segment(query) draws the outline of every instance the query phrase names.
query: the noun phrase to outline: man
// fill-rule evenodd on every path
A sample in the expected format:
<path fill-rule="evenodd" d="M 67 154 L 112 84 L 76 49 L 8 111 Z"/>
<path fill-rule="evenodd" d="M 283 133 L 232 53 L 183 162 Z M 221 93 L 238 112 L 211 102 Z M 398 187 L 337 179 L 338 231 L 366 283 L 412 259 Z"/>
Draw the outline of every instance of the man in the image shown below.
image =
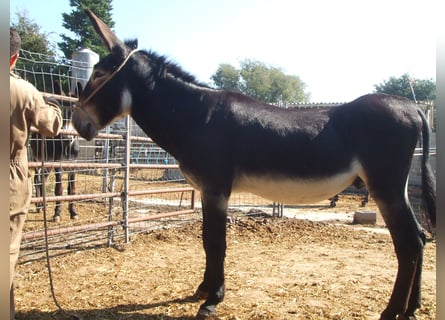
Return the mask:
<path fill-rule="evenodd" d="M 13 74 L 13 70 L 20 52 L 21 40 L 17 32 L 14 28 L 10 28 L 10 318 L 14 320 L 14 305 L 13 282 L 15 265 L 18 258 L 23 228 L 31 198 L 32 190 L 31 178 L 28 169 L 27 146 L 29 133 L 31 125 L 37 129 L 39 133 L 45 136 L 54 136 L 58 134 L 61 128 L 63 120 L 60 109 L 57 105 L 46 101 L 42 95 L 33 85 Z"/>

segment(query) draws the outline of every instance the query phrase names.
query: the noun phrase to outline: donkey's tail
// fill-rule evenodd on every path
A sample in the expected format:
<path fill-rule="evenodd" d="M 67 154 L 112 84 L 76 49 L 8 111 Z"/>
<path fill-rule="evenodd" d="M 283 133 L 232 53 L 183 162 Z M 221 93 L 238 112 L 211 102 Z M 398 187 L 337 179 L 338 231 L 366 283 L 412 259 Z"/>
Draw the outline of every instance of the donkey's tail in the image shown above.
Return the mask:
<path fill-rule="evenodd" d="M 428 124 L 427 120 L 423 112 L 419 108 L 418 113 L 422 120 L 422 135 L 423 157 L 421 166 L 422 176 L 421 175 L 422 183 L 422 199 L 427 213 L 427 217 L 431 226 L 434 228 L 436 227 L 436 182 L 435 177 L 431 169 L 429 162 L 429 152 L 430 128 Z"/>

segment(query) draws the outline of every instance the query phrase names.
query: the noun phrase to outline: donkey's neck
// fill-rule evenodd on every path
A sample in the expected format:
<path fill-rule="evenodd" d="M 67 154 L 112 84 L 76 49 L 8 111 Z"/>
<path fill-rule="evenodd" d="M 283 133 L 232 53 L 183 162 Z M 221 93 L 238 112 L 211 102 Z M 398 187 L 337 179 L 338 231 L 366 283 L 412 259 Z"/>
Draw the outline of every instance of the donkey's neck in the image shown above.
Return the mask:
<path fill-rule="evenodd" d="M 208 88 L 192 82 L 188 82 L 171 74 L 167 73 L 161 78 L 157 79 L 153 89 L 141 90 L 142 94 L 134 98 L 134 102 L 132 110 L 132 117 L 142 129 L 153 141 L 175 157 L 179 161 L 182 154 L 187 147 L 189 139 L 192 135 L 209 121 L 218 91 L 213 89 Z"/>

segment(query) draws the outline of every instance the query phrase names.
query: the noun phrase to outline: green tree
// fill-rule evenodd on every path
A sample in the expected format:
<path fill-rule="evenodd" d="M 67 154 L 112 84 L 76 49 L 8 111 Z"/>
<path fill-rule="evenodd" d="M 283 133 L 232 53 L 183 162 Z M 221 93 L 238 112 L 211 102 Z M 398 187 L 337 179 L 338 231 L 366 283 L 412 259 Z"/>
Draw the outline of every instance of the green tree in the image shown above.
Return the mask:
<path fill-rule="evenodd" d="M 229 64 L 220 64 L 216 72 L 210 77 L 216 87 L 220 89 L 239 91 L 247 95 L 251 96 L 268 103 L 286 102 L 290 103 L 299 102 L 306 102 L 310 99 L 310 94 L 305 92 L 305 85 L 299 77 L 284 74 L 282 70 L 255 60 L 247 59 L 241 61 L 239 70 Z"/>
<path fill-rule="evenodd" d="M 68 67 L 61 63 L 60 65 L 55 53 L 55 47 L 48 38 L 50 33 L 41 32 L 41 26 L 28 16 L 28 12 L 25 10 L 16 12 L 16 20 L 10 26 L 16 29 L 21 39 L 21 51 L 15 67 L 15 72 L 23 78 L 31 82 L 39 91 L 52 92 L 54 79 L 53 74 L 64 74 L 68 72 Z"/>
<path fill-rule="evenodd" d="M 88 48 L 99 54 L 100 58 L 108 54 L 108 52 L 102 43 L 102 41 L 93 28 L 88 17 L 84 11 L 84 8 L 89 8 L 111 28 L 115 25 L 111 17 L 112 4 L 112 0 L 70 0 L 70 6 L 74 8 L 70 13 L 63 13 L 63 27 L 75 34 L 75 37 L 73 38 L 65 34 L 61 34 L 62 41 L 58 43 L 59 48 L 64 54 L 66 58 L 70 58 L 74 52 L 83 48 Z"/>
<path fill-rule="evenodd" d="M 49 34 L 41 31 L 41 26 L 28 16 L 28 12 L 26 10 L 16 11 L 16 21 L 11 23 L 11 27 L 16 29 L 21 39 L 21 48 L 24 50 L 36 53 L 53 56 L 55 54 L 54 45 L 52 45 L 48 38 Z"/>
<path fill-rule="evenodd" d="M 240 91 L 239 85 L 240 83 L 240 73 L 236 68 L 229 64 L 224 63 L 220 64 L 216 72 L 211 77 L 211 79 L 214 83 L 216 87 L 225 90 L 236 91 Z"/>
<path fill-rule="evenodd" d="M 387 80 L 383 81 L 383 83 L 374 86 L 375 88 L 375 92 L 387 93 L 401 96 L 406 97 L 413 100 L 425 102 L 430 102 L 436 100 L 436 84 L 434 80 L 430 79 L 415 79 L 411 77 L 406 73 L 399 77 L 391 77 Z"/>

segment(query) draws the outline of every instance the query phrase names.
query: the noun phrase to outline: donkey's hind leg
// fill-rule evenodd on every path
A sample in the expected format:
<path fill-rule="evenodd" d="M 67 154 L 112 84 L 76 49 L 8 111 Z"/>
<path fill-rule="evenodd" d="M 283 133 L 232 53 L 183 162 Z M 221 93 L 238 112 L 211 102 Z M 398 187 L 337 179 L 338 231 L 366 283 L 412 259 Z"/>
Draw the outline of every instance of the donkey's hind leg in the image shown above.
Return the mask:
<path fill-rule="evenodd" d="M 402 319 L 407 316 L 413 316 L 415 311 L 420 305 L 420 286 L 423 256 L 424 240 L 424 236 L 417 222 L 407 197 L 404 188 L 397 193 L 395 188 L 390 188 L 381 193 L 372 194 L 378 206 L 391 235 L 398 262 L 398 270 L 392 294 L 386 309 L 381 314 L 381 320 L 395 320 L 398 316 Z"/>
<path fill-rule="evenodd" d="M 50 173 L 48 169 L 42 168 L 36 168 L 35 170 L 34 179 L 34 183 L 36 195 L 37 198 L 42 197 L 44 192 L 43 187 L 44 181 L 46 182 Z M 41 213 L 40 212 L 43 208 L 43 204 L 43 202 L 36 203 L 36 209 L 37 213 Z"/>
<path fill-rule="evenodd" d="M 367 189 L 365 192 L 365 195 L 362 200 L 361 206 L 364 207 L 366 206 L 369 201 L 369 192 Z"/>
<path fill-rule="evenodd" d="M 406 319 L 415 319 L 415 312 L 421 305 L 421 277 L 423 261 L 423 254 L 421 254 L 417 262 L 417 267 L 412 289 L 410 297 L 408 304 L 407 309 L 404 315 Z M 420 235 L 424 246 L 426 242 L 425 233 L 421 232 Z"/>

